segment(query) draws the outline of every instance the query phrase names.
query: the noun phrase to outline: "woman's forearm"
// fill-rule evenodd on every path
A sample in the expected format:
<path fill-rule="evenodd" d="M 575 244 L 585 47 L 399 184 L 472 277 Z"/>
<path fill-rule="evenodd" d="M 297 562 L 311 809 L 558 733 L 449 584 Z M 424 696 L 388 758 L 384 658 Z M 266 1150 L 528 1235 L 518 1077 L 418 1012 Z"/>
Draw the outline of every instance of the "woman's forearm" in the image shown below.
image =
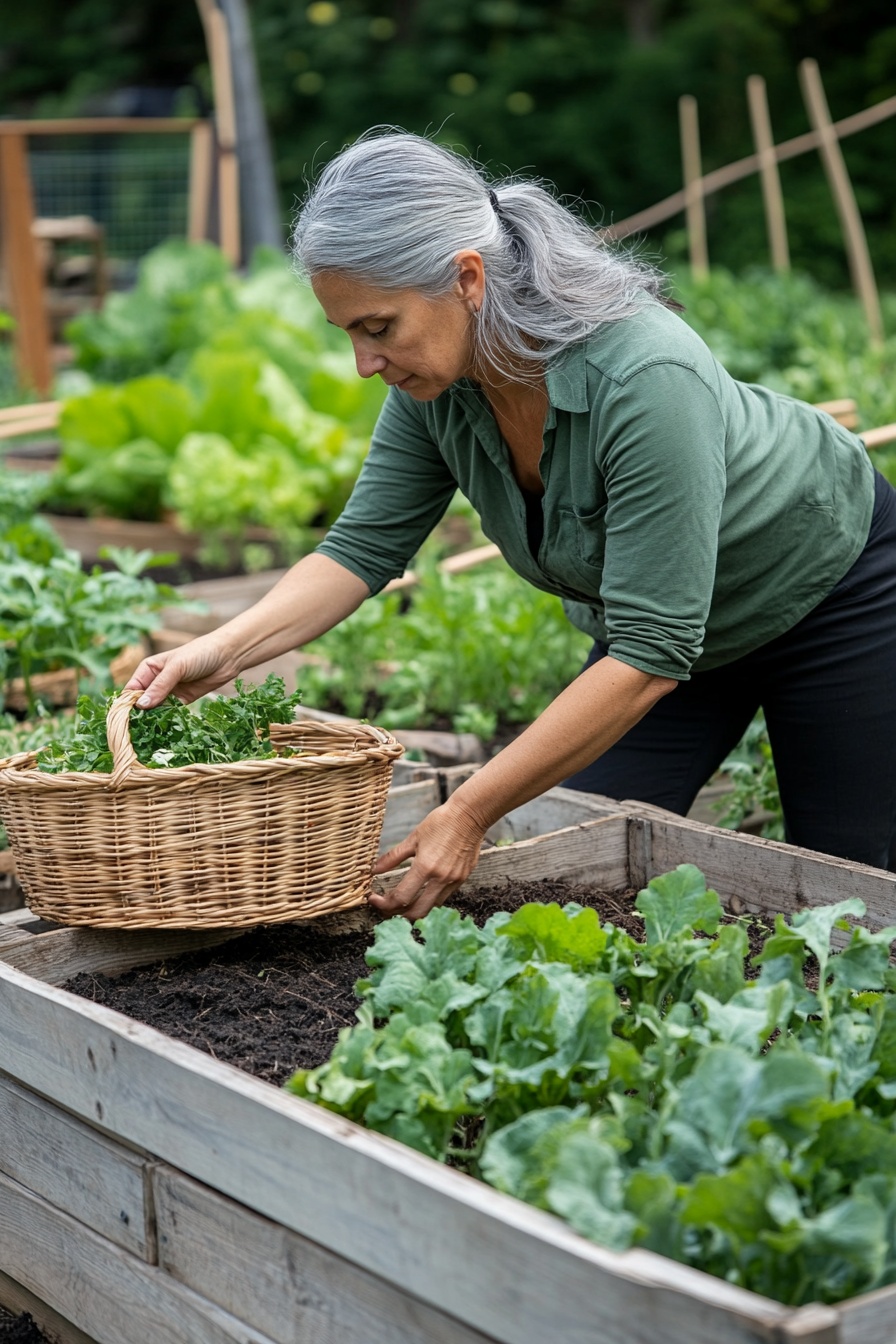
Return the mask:
<path fill-rule="evenodd" d="M 373 893 L 371 903 L 384 914 L 400 913 L 413 920 L 424 916 L 432 907 L 444 901 L 469 876 L 478 861 L 481 843 L 487 829 L 503 815 L 547 790 L 600 756 L 646 713 L 663 695 L 676 688 L 676 681 L 647 674 L 607 656 L 584 672 L 550 704 L 535 722 L 424 819 L 406 839 L 379 859 L 375 871 L 382 874 L 412 858 L 410 871 L 390 891 Z"/>
<path fill-rule="evenodd" d="M 218 628 L 214 633 L 241 668 L 253 666 L 310 642 L 337 624 L 359 607 L 370 591 L 366 584 L 350 571 L 325 555 L 315 552 L 296 563 L 269 592 L 249 609 Z"/>
<path fill-rule="evenodd" d="M 641 719 L 658 700 L 677 686 L 674 680 L 645 673 L 607 655 L 584 672 L 554 700 L 533 724 L 452 794 L 449 803 L 464 809 L 485 830 L 509 811 L 546 791 L 599 757 Z"/>

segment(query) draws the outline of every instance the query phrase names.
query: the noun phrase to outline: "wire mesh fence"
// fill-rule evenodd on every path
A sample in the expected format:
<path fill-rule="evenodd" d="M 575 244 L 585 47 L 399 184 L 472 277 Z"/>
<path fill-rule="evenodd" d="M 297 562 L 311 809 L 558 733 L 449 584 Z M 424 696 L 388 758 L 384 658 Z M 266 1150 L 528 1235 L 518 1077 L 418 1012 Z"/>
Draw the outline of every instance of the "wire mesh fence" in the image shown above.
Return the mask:
<path fill-rule="evenodd" d="M 85 215 L 104 227 L 106 254 L 111 260 L 114 283 L 127 283 L 140 256 L 168 238 L 185 236 L 187 225 L 189 157 L 189 136 L 137 134 L 32 137 L 29 146 L 29 162 L 37 217 L 53 219 Z"/>

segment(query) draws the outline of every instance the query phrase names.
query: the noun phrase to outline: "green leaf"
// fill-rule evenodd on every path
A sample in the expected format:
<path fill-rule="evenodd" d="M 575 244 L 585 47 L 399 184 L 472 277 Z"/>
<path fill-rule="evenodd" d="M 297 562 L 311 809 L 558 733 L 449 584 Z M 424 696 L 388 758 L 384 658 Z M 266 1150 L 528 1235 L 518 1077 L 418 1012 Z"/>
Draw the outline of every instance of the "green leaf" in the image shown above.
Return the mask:
<path fill-rule="evenodd" d="M 544 904 L 528 903 L 515 912 L 498 931 L 500 936 L 511 939 L 519 959 L 530 959 L 541 962 L 561 962 L 578 969 L 585 969 L 598 963 L 606 945 L 607 938 L 601 928 L 595 910 L 569 906 L 563 909 L 556 903 Z"/>
<path fill-rule="evenodd" d="M 656 877 L 639 894 L 635 903 L 636 908 L 645 918 L 646 941 L 649 945 L 668 942 L 683 934 L 696 930 L 710 934 L 716 931 L 722 915 L 719 899 L 715 891 L 707 891 L 704 875 L 692 864 L 682 864 L 672 872 Z"/>

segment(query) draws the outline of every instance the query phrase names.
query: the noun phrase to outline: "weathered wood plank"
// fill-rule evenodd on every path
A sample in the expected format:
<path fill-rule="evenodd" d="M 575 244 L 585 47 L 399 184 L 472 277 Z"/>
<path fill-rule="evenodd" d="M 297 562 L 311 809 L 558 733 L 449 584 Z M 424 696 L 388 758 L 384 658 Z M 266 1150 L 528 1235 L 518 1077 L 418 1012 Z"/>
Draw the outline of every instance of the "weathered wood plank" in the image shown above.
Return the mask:
<path fill-rule="evenodd" d="M 26 976 L 0 962 L 0 1066 L 17 1079 L 263 1215 L 308 1238 L 504 1344 L 539 1344 L 558 1337 L 570 1344 L 704 1344 L 772 1344 L 790 1314 L 786 1308 L 645 1251 L 616 1254 L 583 1240 L 555 1219 L 384 1138 L 260 1082 L 129 1019 Z M 24 1265 L 15 1260 L 8 1272 L 38 1292 Z M 0 1204 L 5 1228 L 15 1227 L 23 1213 L 7 1214 L 5 1195 Z M 88 1331 L 97 1332 L 62 1302 L 51 1303 Z M 184 1336 L 156 1331 L 143 1336 L 177 1344 Z M 615 824 L 612 818 L 568 833 L 573 836 Z M 108 1344 L 126 1344 L 126 1332 Z"/>
<path fill-rule="evenodd" d="M 0 916 L 0 928 L 8 928 L 35 921 L 37 917 L 26 907 L 20 905 L 4 912 Z"/>
<path fill-rule="evenodd" d="M 6 1177 L 0 1175 L 0 1260 L 6 1273 L 100 1344 L 229 1344 L 272 1344 L 269 1338 L 178 1283 L 171 1276 L 122 1250 Z"/>
<path fill-rule="evenodd" d="M 608 890 L 616 891 L 630 886 L 629 867 L 628 817 L 621 814 L 604 818 L 600 817 L 507 846 L 483 849 L 477 865 L 465 886 L 499 886 L 509 881 L 529 881 L 544 878 L 562 878 L 571 882 L 592 882 Z M 375 878 L 374 885 L 379 890 L 388 891 L 402 880 L 408 867 L 402 867 Z"/>
<path fill-rule="evenodd" d="M 0 1304 L 17 1315 L 28 1313 L 39 1327 L 57 1344 L 97 1344 L 96 1340 L 91 1338 L 22 1285 L 0 1270 Z"/>
<path fill-rule="evenodd" d="M 157 1210 L 161 1267 L 226 1310 L 263 1330 L 280 1344 L 437 1344 L 487 1344 L 487 1338 L 333 1253 L 226 1198 L 169 1167 L 158 1166 L 153 1173 L 154 1204 Z"/>
<path fill-rule="evenodd" d="M 145 1160 L 5 1077 L 0 1076 L 0 1171 L 118 1245 L 148 1261 L 155 1262 L 155 1238 L 151 1209 L 146 1193 Z"/>
<path fill-rule="evenodd" d="M 812 1303 L 795 1311 L 791 1317 L 785 1322 L 780 1332 L 780 1344 L 799 1344 L 803 1341 L 810 1340 L 812 1344 L 842 1344 L 839 1312 L 837 1308 L 816 1303 Z M 893 1338 L 892 1333 L 887 1337 L 891 1344 Z M 871 1341 L 862 1340 L 862 1344 L 872 1344 Z"/>
<path fill-rule="evenodd" d="M 896 1336 L 896 1286 L 891 1285 L 841 1304 L 838 1308 L 840 1323 L 840 1332 L 836 1344 L 892 1344 Z"/>
<path fill-rule="evenodd" d="M 177 930 L 110 930 L 74 928 L 58 930 L 23 940 L 12 946 L 0 945 L 0 958 L 47 983 L 61 984 L 80 972 L 116 975 L 134 967 L 224 942 L 245 933 L 245 929 Z"/>
<path fill-rule="evenodd" d="M 469 881 L 473 885 L 492 886 L 511 880 L 524 881 L 555 877 L 575 882 L 592 881 L 612 891 L 627 887 L 629 878 L 627 819 L 621 814 L 584 821 L 505 847 L 484 851 Z"/>
<path fill-rule="evenodd" d="M 559 787 L 550 790 L 525 805 L 514 809 L 489 829 L 486 839 L 492 842 L 528 840 L 585 821 L 611 815 L 620 815 L 620 806 L 614 800 Z M 428 779 L 394 786 L 388 793 L 380 850 L 384 851 L 405 838 L 441 801 L 442 795 L 438 771 L 432 768 Z"/>
<path fill-rule="evenodd" d="M 735 896 L 745 910 L 760 914 L 791 913 L 803 907 L 858 897 L 866 903 L 868 927 L 876 929 L 896 923 L 896 874 L 794 846 L 665 816 L 656 812 L 649 817 L 649 877 L 666 871 L 684 862 L 696 864 L 727 903 Z"/>
<path fill-rule="evenodd" d="M 35 936 L 26 930 L 23 930 L 15 926 L 9 927 L 0 926 L 0 949 L 6 950 L 9 947 L 30 941 Z"/>
<path fill-rule="evenodd" d="M 427 814 L 441 803 L 439 780 L 434 775 L 427 780 L 396 785 L 388 792 L 379 848 L 381 854 L 401 841 L 422 821 Z"/>
<path fill-rule="evenodd" d="M 517 842 L 530 839 L 583 822 L 606 816 L 619 816 L 622 810 L 616 801 L 602 796 L 556 786 L 526 804 L 512 810 L 489 830 L 486 837 L 492 841 L 507 840 Z"/>

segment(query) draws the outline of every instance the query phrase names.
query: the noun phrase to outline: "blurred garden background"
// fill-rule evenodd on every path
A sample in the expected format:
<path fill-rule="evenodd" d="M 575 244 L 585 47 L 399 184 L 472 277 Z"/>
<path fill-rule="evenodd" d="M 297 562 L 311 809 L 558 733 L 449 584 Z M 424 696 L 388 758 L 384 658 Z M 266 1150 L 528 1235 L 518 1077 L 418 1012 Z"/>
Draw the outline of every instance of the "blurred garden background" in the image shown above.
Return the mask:
<path fill-rule="evenodd" d="M 530 171 L 552 180 L 561 192 L 585 201 L 599 223 L 623 219 L 681 187 L 677 99 L 691 93 L 698 101 L 704 166 L 709 171 L 753 150 L 744 87 L 750 73 L 765 77 L 776 141 L 808 129 L 795 70 L 805 57 L 817 59 L 835 120 L 896 94 L 896 14 L 885 0 L 604 0 L 315 0 L 308 5 L 284 0 L 246 0 L 284 227 L 313 167 L 372 124 L 385 122 L 445 137 L 497 170 Z M 147 115 L 206 114 L 213 104 L 208 55 L 198 7 L 153 0 L 37 0 L 26 6 L 8 6 L 0 33 L 0 115 L 38 117 L 134 112 Z M 846 284 L 843 246 L 818 154 L 803 156 L 781 167 L 793 263 L 827 286 Z M 896 284 L 896 203 L 893 190 L 894 126 L 890 120 L 843 143 L 881 283 Z M 718 195 L 709 206 L 713 262 L 736 269 L 764 261 L 767 251 L 760 195 L 755 178 Z M 650 238 L 671 262 L 683 257 L 680 228 L 665 228 Z M 166 202 L 151 203 L 164 228 Z"/>
<path fill-rule="evenodd" d="M 357 379 L 345 336 L 331 329 L 288 269 L 288 228 L 310 177 L 344 144 L 377 123 L 429 134 L 471 155 L 497 177 L 517 172 L 546 179 L 605 231 L 673 197 L 662 217 L 621 233 L 665 269 L 690 321 L 732 373 L 814 402 L 836 403 L 849 425 L 868 434 L 896 423 L 896 17 L 884 0 L 509 0 L 197 0 L 35 0 L 6 11 L 0 31 L 0 247 L 0 445 L 4 450 L 0 589 L 4 691 L 24 680 L 27 713 L 38 704 L 32 678 L 70 665 L 100 682 L 110 656 L 172 627 L 187 634 L 230 613 L 213 605 L 206 619 L 173 605 L 194 596 L 197 577 L 271 575 L 310 546 L 340 510 L 362 461 L 384 389 Z M 554 603 L 493 562 L 468 571 L 439 568 L 447 557 L 484 541 L 461 501 L 415 567 L 423 581 L 374 601 L 314 649 L 301 674 L 308 702 L 404 728 L 450 728 L 492 744 L 536 713 L 577 672 L 583 642 Z M 871 116 L 835 142 L 853 220 L 853 237 L 819 143 L 778 163 L 787 257 L 772 252 L 767 202 L 756 165 L 722 190 L 690 193 L 697 216 L 684 213 L 688 113 L 697 180 L 758 151 L 746 88 L 758 75 L 775 145 L 807 135 L 813 126 L 806 90 L 807 62 L 817 71 L 832 122 Z M 736 823 L 759 804 L 777 826 L 773 765 L 760 721 L 729 765 L 728 779 L 744 785 L 727 816 Z M 83 595 L 73 572 L 88 575 L 118 573 L 118 589 Z M 881 433 L 875 461 L 896 481 L 895 433 Z M 22 353 L 46 323 L 44 375 Z M 94 613 L 78 631 L 69 616 L 75 601 Z M 695 225 L 706 231 L 703 260 L 695 252 Z M 151 572 L 179 589 L 149 589 Z"/>

